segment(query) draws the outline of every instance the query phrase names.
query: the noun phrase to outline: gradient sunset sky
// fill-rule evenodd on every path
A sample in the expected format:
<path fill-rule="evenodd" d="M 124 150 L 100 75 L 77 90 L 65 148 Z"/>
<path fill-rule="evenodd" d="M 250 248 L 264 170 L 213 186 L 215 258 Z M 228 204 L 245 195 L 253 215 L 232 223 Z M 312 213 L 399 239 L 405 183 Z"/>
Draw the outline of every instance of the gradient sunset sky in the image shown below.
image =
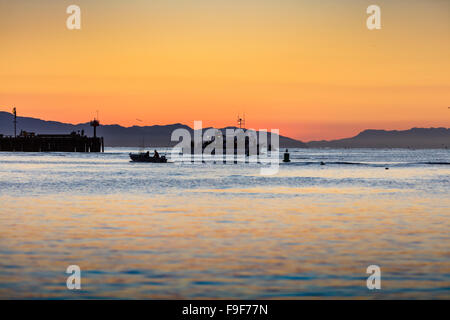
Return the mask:
<path fill-rule="evenodd" d="M 353 135 L 364 129 L 407 129 L 413 127 L 450 126 L 450 1 L 446 0 L 341 0 L 304 1 L 298 0 L 84 0 L 80 1 L 30 0 L 0 0 L 0 111 L 9 111 L 16 106 L 20 115 L 73 123 L 88 122 L 99 109 L 102 124 L 142 125 L 182 123 L 193 126 L 193 120 L 202 120 L 205 126 L 221 126 L 236 125 L 237 113 L 246 113 L 247 128 L 279 128 L 281 134 L 305 140 L 342 138 Z M 66 7 L 74 3 L 81 7 L 82 29 L 74 31 L 66 29 Z M 366 7 L 377 3 L 381 8 L 382 30 L 371 31 L 366 28 Z"/>

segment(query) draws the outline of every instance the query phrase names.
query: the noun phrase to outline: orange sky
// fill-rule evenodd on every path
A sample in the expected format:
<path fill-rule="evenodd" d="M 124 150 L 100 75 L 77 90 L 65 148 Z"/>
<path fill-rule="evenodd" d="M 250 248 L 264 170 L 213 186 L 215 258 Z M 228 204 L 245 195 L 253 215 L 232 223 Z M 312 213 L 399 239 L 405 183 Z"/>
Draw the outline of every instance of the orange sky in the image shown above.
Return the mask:
<path fill-rule="evenodd" d="M 367 128 L 406 129 L 415 126 L 450 126 L 450 2 L 442 0 L 337 1 L 263 0 L 140 0 L 58 1 L 44 0 L 12 1 L 0 0 L 0 40 L 2 44 L 0 64 L 0 110 L 9 111 L 16 106 L 20 115 L 74 123 L 86 122 L 99 110 L 103 124 L 146 125 L 180 122 L 192 126 L 194 120 L 202 120 L 205 126 L 220 126 L 235 125 L 237 113 L 246 112 L 248 128 L 279 128 L 282 134 L 305 140 L 347 137 Z M 82 9 L 82 29 L 76 32 L 66 29 L 66 6 L 77 3 Z M 379 4 L 382 11 L 382 30 L 371 31 L 365 27 L 367 5 Z"/>

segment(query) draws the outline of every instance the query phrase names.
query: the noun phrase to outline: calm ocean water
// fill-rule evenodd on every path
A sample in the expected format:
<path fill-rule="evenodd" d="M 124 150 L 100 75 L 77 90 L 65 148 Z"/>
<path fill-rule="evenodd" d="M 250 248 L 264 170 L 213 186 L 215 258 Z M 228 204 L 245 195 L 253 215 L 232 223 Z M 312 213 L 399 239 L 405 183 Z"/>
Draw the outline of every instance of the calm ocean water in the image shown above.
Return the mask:
<path fill-rule="evenodd" d="M 373 150 L 369 149 L 335 150 L 291 149 L 292 164 L 282 164 L 276 176 L 260 176 L 258 164 L 130 164 L 127 149 L 110 148 L 103 154 L 43 153 L 0 153 L 0 298 L 341 298 L 443 298 L 450 299 L 450 150 Z M 69 291 L 66 287 L 66 267 L 78 264 L 82 271 L 82 291 Z M 366 288 L 366 268 L 372 264 L 380 266 L 382 273 L 382 289 L 375 292 Z"/>

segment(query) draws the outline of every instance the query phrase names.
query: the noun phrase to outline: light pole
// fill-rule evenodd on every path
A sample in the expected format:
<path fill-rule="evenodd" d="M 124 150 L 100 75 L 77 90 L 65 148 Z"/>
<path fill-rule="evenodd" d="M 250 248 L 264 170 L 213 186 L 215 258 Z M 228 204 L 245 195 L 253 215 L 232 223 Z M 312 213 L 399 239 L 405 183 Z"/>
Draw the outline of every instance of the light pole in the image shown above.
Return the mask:
<path fill-rule="evenodd" d="M 13 119 L 14 125 L 14 136 L 16 139 L 17 135 L 16 132 L 17 118 L 17 114 L 15 106 L 13 109 L 14 121 Z"/>

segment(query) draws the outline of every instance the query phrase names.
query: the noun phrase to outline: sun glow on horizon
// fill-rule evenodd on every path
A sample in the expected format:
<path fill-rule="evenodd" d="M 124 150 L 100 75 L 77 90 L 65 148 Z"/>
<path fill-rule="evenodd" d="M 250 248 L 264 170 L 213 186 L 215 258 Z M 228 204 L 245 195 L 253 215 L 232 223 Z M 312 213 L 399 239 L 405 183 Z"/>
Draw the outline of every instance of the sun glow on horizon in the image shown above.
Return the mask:
<path fill-rule="evenodd" d="M 5 112 L 17 106 L 20 115 L 73 123 L 87 122 L 99 110 L 103 124 L 119 124 L 124 126 L 181 123 L 192 126 L 194 120 L 202 120 L 205 126 L 223 127 L 235 124 L 237 114 L 246 112 L 248 128 L 280 128 L 280 134 L 304 140 L 346 138 L 364 129 L 407 129 L 412 127 L 449 126 L 450 74 L 450 3 L 445 1 L 376 1 L 382 9 L 382 30 L 370 31 L 365 27 L 367 1 L 354 0 L 343 3 L 329 0 L 318 2 L 304 1 L 247 0 L 211 1 L 202 0 L 110 1 L 77 1 L 82 11 L 82 30 L 69 31 L 65 26 L 67 1 L 0 1 L 0 39 L 3 45 L 0 62 L 0 105 Z"/>

